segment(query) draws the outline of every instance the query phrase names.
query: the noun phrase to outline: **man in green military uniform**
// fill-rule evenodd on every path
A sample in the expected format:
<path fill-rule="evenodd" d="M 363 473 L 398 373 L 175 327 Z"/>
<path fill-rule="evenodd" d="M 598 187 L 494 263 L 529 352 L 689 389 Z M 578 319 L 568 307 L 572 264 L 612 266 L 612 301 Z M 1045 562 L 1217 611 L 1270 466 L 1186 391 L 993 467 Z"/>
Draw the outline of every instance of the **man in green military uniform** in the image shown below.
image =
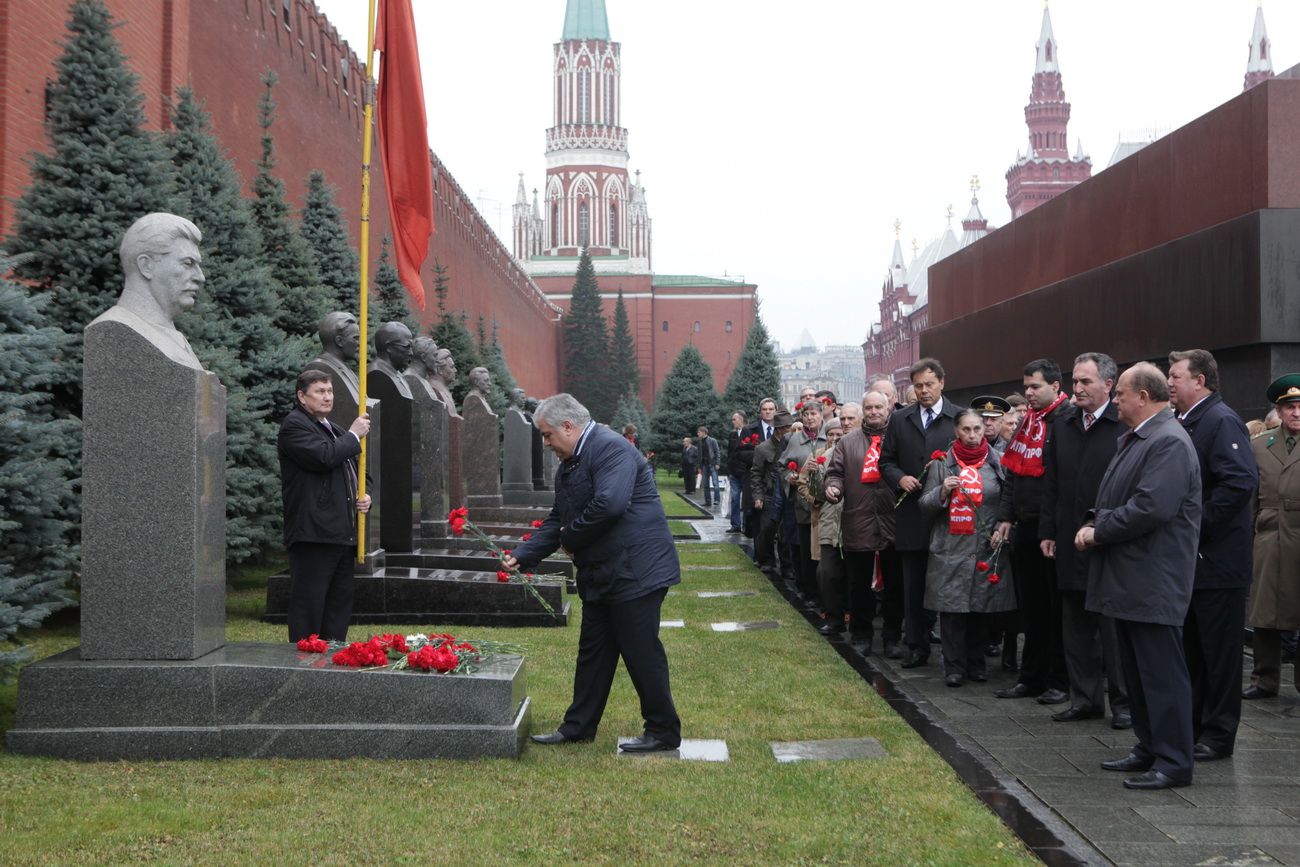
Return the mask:
<path fill-rule="evenodd" d="M 1275 406 L 1281 420 L 1281 426 L 1255 438 L 1252 445 L 1259 472 L 1259 489 L 1255 498 L 1254 579 L 1251 591 L 1248 622 L 1254 629 L 1253 643 L 1254 661 L 1250 684 L 1242 693 L 1247 700 L 1276 697 L 1280 687 L 1282 631 L 1300 628 L 1300 582 L 1295 567 L 1300 560 L 1300 448 L 1295 447 L 1300 440 L 1300 372 L 1278 378 L 1268 387 L 1267 400 Z M 1300 689 L 1300 668 L 1296 668 L 1296 685 Z"/>

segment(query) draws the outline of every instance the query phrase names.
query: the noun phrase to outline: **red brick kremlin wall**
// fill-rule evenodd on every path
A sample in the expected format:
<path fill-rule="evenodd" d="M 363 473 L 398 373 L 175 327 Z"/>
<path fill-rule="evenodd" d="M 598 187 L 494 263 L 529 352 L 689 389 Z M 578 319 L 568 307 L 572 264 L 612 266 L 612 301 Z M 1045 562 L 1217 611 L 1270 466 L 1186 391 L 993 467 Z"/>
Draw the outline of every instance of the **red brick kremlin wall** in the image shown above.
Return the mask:
<path fill-rule="evenodd" d="M 276 172 L 285 181 L 291 205 L 300 206 L 308 173 L 319 168 L 335 186 L 355 243 L 359 236 L 362 115 L 364 46 L 348 46 L 310 0 L 289 0 L 286 18 L 283 0 L 106 0 L 110 12 L 121 25 L 115 32 L 133 71 L 140 75 L 150 128 L 162 128 L 164 102 L 180 84 L 190 83 L 213 116 L 214 129 L 247 182 L 261 149 L 256 102 L 264 89 L 260 77 L 268 67 L 278 73 L 278 118 L 273 128 L 279 162 Z M 436 319 L 431 267 L 435 257 L 450 269 L 450 308 L 467 310 L 473 320 L 480 314 L 497 321 L 512 373 L 531 394 L 543 395 L 557 392 L 560 333 L 556 315 L 434 154 L 436 232 L 423 273 L 428 303 L 423 320 Z M 54 64 L 66 35 L 68 5 L 60 0 L 0 0 L 0 227 L 0 234 L 12 228 L 13 210 L 11 203 L 31 181 L 24 157 L 48 146 L 42 126 L 46 81 L 56 79 Z M 372 193 L 372 261 L 378 261 L 380 240 L 389 230 L 377 148 Z"/>

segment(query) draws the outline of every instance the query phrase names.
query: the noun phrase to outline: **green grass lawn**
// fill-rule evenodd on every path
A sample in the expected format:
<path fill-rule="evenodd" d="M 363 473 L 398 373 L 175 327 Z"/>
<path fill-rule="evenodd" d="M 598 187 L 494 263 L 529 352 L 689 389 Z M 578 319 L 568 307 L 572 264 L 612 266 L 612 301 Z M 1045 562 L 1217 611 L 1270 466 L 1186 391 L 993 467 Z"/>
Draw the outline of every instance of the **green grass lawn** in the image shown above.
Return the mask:
<path fill-rule="evenodd" d="M 518 761 L 234 760 L 190 762 L 77 763 L 0 754 L 0 864 L 112 863 L 141 860 L 180 864 L 401 864 L 440 861 L 482 864 L 578 862 L 953 865 L 1023 863 L 1033 857 L 936 754 L 786 604 L 738 548 L 678 544 L 684 580 L 665 601 L 664 619 L 685 619 L 686 628 L 663 630 L 684 737 L 726 739 L 731 761 L 712 763 L 615 756 L 616 737 L 642 731 L 635 693 L 620 670 L 595 744 L 544 748 L 529 744 Z M 553 731 L 569 700 L 581 605 L 577 600 L 568 628 L 491 629 L 389 625 L 353 629 L 353 638 L 400 629 L 513 640 L 529 646 L 526 673 L 535 733 Z M 882 760 L 777 764 L 769 741 L 875 737 L 889 754 Z M 260 575 L 241 580 L 228 597 L 228 640 L 284 640 L 284 627 L 259 623 L 264 591 Z M 77 644 L 76 616 L 65 616 L 23 637 L 43 656 Z M 714 634 L 707 625 L 716 620 L 780 620 L 782 630 Z M 16 689 L 0 686 L 0 729 L 12 727 Z M 754 598 L 698 598 L 699 590 L 756 590 Z"/>

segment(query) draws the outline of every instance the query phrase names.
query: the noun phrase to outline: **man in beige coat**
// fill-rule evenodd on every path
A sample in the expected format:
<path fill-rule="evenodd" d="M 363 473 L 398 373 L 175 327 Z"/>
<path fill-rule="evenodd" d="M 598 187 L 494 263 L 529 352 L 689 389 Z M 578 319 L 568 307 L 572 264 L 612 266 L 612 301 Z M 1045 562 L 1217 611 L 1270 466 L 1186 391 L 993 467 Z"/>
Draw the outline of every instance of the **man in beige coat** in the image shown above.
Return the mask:
<path fill-rule="evenodd" d="M 1279 693 L 1281 672 L 1281 631 L 1300 628 L 1300 582 L 1296 576 L 1295 565 L 1300 558 L 1300 448 L 1295 447 L 1300 440 L 1300 374 L 1290 374 L 1274 381 L 1267 391 L 1268 400 L 1275 405 L 1281 420 L 1280 427 L 1255 438 L 1252 446 L 1259 472 L 1259 489 L 1255 500 L 1254 581 L 1251 591 L 1248 623 L 1254 628 L 1253 644 L 1254 662 L 1250 685 L 1243 691 L 1243 699 L 1271 698 Z M 1295 683 L 1300 690 L 1300 670 L 1298 666 Z"/>

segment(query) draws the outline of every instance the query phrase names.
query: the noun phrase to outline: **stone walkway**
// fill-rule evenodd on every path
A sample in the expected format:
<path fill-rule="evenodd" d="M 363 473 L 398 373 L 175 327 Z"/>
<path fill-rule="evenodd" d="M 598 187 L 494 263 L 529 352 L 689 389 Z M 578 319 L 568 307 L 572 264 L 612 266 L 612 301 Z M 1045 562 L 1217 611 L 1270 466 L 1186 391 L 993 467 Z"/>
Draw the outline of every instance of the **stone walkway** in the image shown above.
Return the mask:
<path fill-rule="evenodd" d="M 880 655 L 879 640 L 865 657 L 839 637 L 828 639 L 846 661 L 912 725 L 1047 865 L 1089 864 L 1154 865 L 1300 865 L 1300 696 L 1286 685 L 1278 698 L 1244 703 L 1242 723 L 1233 758 L 1197 766 L 1191 787 L 1154 792 L 1129 791 L 1120 784 L 1126 775 L 1100 770 L 1099 762 L 1124 756 L 1133 742 L 1132 732 L 1111 730 L 1109 718 L 1067 723 L 1051 721 L 1050 714 L 1066 705 L 1044 706 L 1031 699 L 1001 700 L 992 691 L 1015 683 L 1015 673 L 1002 671 L 996 659 L 990 658 L 989 683 L 947 688 L 939 671 L 937 646 L 930 665 L 907 671 Z M 722 518 L 706 519 L 703 508 L 695 525 L 704 542 L 746 542 L 741 536 L 726 533 L 725 511 L 709 510 Z M 812 629 L 821 622 L 817 613 L 803 608 L 781 581 L 773 582 Z"/>

